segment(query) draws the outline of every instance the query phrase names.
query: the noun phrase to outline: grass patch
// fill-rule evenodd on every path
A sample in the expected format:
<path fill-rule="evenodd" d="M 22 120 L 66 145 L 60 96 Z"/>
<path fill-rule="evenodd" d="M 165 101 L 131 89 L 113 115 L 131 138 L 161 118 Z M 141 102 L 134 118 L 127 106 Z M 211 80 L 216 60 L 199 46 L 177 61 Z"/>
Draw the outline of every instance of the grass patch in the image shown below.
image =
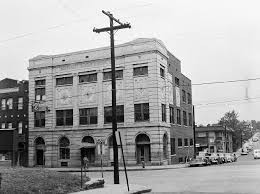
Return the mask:
<path fill-rule="evenodd" d="M 10 168 L 0 167 L 0 173 L 2 173 L 2 182 L 0 192 L 2 194 L 8 193 L 9 194 L 30 194 L 34 193 L 39 194 L 60 194 L 80 191 L 81 187 L 80 176 L 74 175 L 68 173 L 64 173 L 47 170 L 43 168 Z M 84 184 L 88 179 L 85 176 L 82 183 Z"/>

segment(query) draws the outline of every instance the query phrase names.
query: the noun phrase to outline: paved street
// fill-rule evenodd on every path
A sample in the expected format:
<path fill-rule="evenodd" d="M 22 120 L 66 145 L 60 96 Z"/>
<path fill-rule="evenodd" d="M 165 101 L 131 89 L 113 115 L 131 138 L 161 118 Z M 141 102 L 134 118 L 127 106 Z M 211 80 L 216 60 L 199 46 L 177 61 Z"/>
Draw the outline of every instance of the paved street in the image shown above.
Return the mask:
<path fill-rule="evenodd" d="M 192 193 L 196 192 L 215 193 L 259 193 L 260 191 L 258 187 L 260 180 L 260 160 L 254 160 L 252 154 L 248 154 L 250 155 L 240 157 L 238 162 L 234 163 L 215 166 L 201 167 L 186 168 L 178 169 L 146 171 L 140 171 L 128 172 L 129 183 L 133 184 L 137 184 L 146 186 L 151 187 L 153 192 L 177 192 Z M 104 175 L 105 181 L 108 183 L 113 183 L 113 174 L 110 172 L 105 172 Z M 101 172 L 89 172 L 90 177 L 101 177 Z M 120 183 L 125 183 L 124 173 L 120 171 Z"/>

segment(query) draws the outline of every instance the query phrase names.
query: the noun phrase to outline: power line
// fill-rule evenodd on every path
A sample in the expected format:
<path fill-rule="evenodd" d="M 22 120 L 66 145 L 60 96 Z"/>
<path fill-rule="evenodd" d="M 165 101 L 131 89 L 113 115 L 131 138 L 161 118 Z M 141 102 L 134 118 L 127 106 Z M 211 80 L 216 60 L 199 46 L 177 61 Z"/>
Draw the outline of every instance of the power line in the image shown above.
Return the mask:
<path fill-rule="evenodd" d="M 192 84 L 193 86 L 206 85 L 218 84 L 233 83 L 237 82 L 252 81 L 259 80 L 260 78 L 251 78 L 247 79 L 243 79 L 235 80 L 221 81 L 207 82 L 202 83 L 198 83 Z"/>

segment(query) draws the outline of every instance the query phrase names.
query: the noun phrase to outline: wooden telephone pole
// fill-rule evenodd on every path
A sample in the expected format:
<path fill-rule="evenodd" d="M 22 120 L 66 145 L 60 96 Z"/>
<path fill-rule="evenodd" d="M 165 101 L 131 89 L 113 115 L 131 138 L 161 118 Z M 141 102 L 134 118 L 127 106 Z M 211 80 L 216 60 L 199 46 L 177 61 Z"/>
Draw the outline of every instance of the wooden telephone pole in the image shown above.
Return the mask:
<path fill-rule="evenodd" d="M 110 34 L 111 57 L 111 61 L 112 79 L 112 119 L 113 139 L 113 145 L 114 165 L 114 184 L 119 184 L 119 175 L 118 156 L 118 148 L 116 138 L 117 125 L 116 108 L 116 88 L 115 69 L 115 58 L 114 39 L 114 30 L 117 30 L 127 28 L 131 28 L 130 24 L 128 23 L 121 23 L 118 19 L 114 18 L 112 13 L 102 10 L 102 13 L 108 16 L 110 20 L 110 27 L 107 27 L 98 29 L 94 28 L 93 31 L 94 32 L 98 33 L 103 32 L 109 32 Z M 114 21 L 120 25 L 114 26 L 113 24 Z"/>

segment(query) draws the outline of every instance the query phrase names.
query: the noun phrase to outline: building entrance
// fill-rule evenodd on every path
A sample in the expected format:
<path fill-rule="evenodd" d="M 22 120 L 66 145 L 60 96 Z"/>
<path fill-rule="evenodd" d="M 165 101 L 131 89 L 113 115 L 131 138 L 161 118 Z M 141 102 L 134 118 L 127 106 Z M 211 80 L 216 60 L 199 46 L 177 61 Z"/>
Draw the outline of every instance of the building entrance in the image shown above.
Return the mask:
<path fill-rule="evenodd" d="M 35 141 L 35 154 L 36 156 L 35 161 L 36 159 L 35 164 L 38 165 L 45 165 L 45 155 L 44 157 L 45 151 L 45 143 L 43 139 L 44 138 L 38 137 Z"/>
<path fill-rule="evenodd" d="M 136 138 L 136 147 L 137 159 L 136 157 L 137 161 L 137 164 L 140 164 L 143 160 L 145 163 L 149 163 L 151 160 L 151 155 L 150 144 L 150 140 L 148 136 L 144 134 L 139 134 Z"/>

